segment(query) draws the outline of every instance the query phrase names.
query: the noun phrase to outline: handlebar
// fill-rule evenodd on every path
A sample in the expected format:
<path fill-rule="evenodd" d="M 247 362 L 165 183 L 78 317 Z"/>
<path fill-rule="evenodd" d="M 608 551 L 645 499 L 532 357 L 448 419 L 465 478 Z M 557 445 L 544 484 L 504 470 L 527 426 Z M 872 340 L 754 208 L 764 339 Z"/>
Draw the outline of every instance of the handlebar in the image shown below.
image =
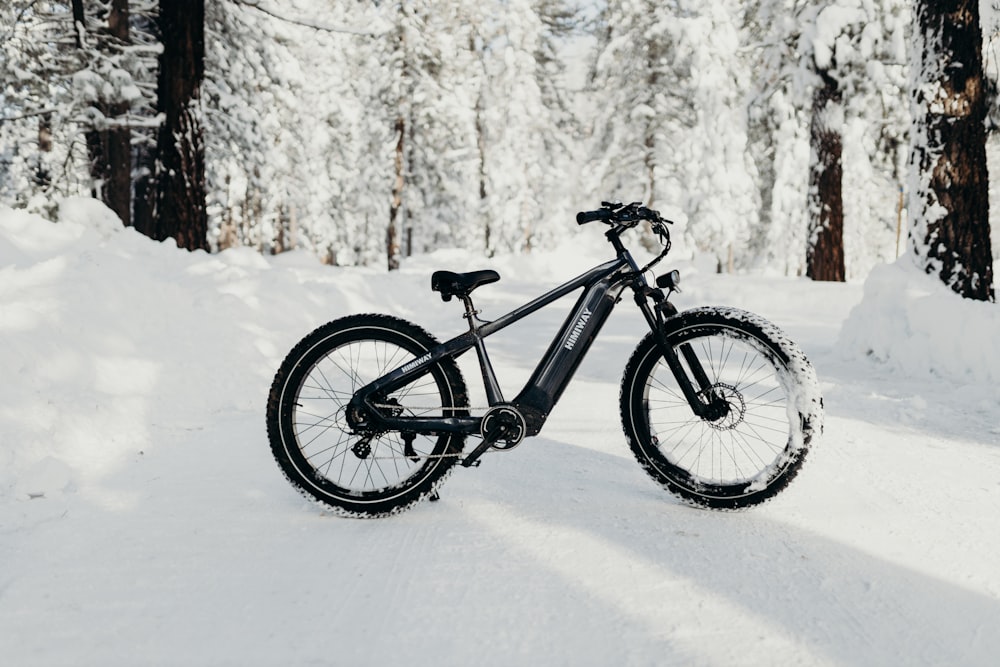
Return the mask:
<path fill-rule="evenodd" d="M 576 216 L 577 223 L 580 225 L 595 221 L 609 222 L 611 213 L 609 210 L 601 209 L 601 210 L 578 212 Z"/>
<path fill-rule="evenodd" d="M 663 247 L 661 252 L 648 264 L 639 271 L 641 275 L 665 257 L 672 247 L 669 231 L 666 225 L 673 221 L 661 217 L 659 212 L 642 206 L 640 202 L 636 202 L 626 205 L 620 203 L 602 202 L 602 208 L 598 210 L 579 212 L 576 217 L 577 222 L 581 225 L 598 220 L 614 226 L 606 232 L 606 236 L 620 255 L 628 254 L 621 241 L 621 236 L 624 231 L 635 226 L 642 220 L 650 221 L 653 232 L 658 236 Z"/>
<path fill-rule="evenodd" d="M 642 206 L 640 201 L 624 205 L 619 202 L 602 202 L 602 208 L 598 210 L 579 212 L 576 217 L 577 222 L 580 226 L 597 220 L 609 224 L 617 224 L 627 228 L 634 226 L 644 219 L 654 224 L 661 223 L 671 223 L 672 221 L 664 219 L 660 216 L 659 212 Z"/>

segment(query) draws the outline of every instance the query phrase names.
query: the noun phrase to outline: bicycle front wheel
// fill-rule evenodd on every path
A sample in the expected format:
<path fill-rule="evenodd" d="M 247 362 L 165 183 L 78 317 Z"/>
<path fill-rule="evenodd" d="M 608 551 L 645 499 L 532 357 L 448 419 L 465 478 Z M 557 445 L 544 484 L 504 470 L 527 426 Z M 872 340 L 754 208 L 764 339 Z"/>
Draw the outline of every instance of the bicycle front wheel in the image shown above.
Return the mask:
<path fill-rule="evenodd" d="M 701 395 L 708 400 L 723 401 L 725 409 L 707 419 L 695 415 L 664 359 L 652 334 L 643 339 L 630 359 L 623 380 L 620 405 L 624 429 L 632 452 L 649 476 L 688 503 L 719 509 L 737 509 L 765 502 L 787 486 L 800 469 L 813 438 L 822 430 L 822 403 L 815 372 L 803 353 L 774 325 L 751 313 L 729 308 L 703 308 L 684 312 L 666 321 L 664 333 L 691 379 L 699 372 L 693 365 L 703 369 L 708 385 Z"/>
<path fill-rule="evenodd" d="M 423 355 L 438 342 L 422 328 L 398 318 L 381 315 L 357 315 L 333 321 L 310 333 L 289 353 L 273 380 L 267 407 L 268 433 L 273 456 L 292 485 L 305 495 L 320 502 L 340 514 L 357 517 L 378 517 L 399 512 L 433 493 L 455 465 L 464 445 L 464 435 L 423 435 L 393 431 L 357 433 L 347 424 L 346 407 L 357 390 L 394 369 Z M 399 416 L 450 417 L 469 414 L 466 385 L 454 360 L 444 358 L 411 383 L 378 400 L 382 409 Z"/>

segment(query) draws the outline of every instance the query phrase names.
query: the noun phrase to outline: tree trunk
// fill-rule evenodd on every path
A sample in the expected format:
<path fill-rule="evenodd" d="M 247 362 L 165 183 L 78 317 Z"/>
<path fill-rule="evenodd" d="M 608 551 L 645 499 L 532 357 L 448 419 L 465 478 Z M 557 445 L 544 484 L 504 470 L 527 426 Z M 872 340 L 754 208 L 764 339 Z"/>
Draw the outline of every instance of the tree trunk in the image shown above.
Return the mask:
<path fill-rule="evenodd" d="M 155 176 L 155 205 L 152 237 L 158 240 L 174 238 L 178 246 L 189 250 L 208 249 L 202 114 L 200 99 L 200 88 L 204 75 L 204 0 L 173 0 L 160 3 L 159 25 L 163 47 L 158 82 L 159 107 L 164 119 L 157 140 L 157 168 Z"/>
<path fill-rule="evenodd" d="M 394 156 L 394 181 L 390 209 L 390 217 L 387 229 L 386 240 L 387 265 L 389 270 L 395 270 L 399 268 L 400 241 L 400 214 L 402 207 L 402 199 L 405 182 L 405 176 L 404 169 L 405 165 L 404 154 L 405 147 L 406 125 L 405 120 L 401 114 L 396 121 L 394 129 L 397 134 L 397 141 Z"/>
<path fill-rule="evenodd" d="M 51 174 L 48 169 L 48 161 L 45 156 L 52 151 L 53 144 L 51 118 L 48 114 L 39 115 L 38 128 L 38 146 L 39 154 L 37 163 L 33 175 L 35 184 L 42 190 L 46 190 L 51 186 L 52 180 Z"/>
<path fill-rule="evenodd" d="M 842 135 L 843 117 L 842 98 L 837 81 L 826 72 L 820 72 L 822 83 L 814 92 L 810 135 L 811 152 L 808 208 L 810 217 L 806 275 L 815 281 L 845 281 L 845 266 L 843 240 L 842 157 L 843 146 Z"/>
<path fill-rule="evenodd" d="M 154 184 L 156 151 L 154 147 L 141 143 L 136 148 L 136 171 L 132 222 L 136 231 L 152 238 L 154 233 L 155 223 L 155 200 L 156 196 Z"/>
<path fill-rule="evenodd" d="M 122 122 L 129 110 L 129 105 L 126 101 L 109 104 L 106 115 L 114 124 L 105 132 L 105 147 L 108 167 L 104 190 L 104 201 L 119 217 L 125 226 L 131 225 L 132 166 L 131 155 L 131 132 L 126 122 Z M 108 20 L 110 35 L 123 45 L 130 44 L 128 0 L 113 0 L 109 11 Z"/>
<path fill-rule="evenodd" d="M 492 257 L 494 253 L 491 224 L 492 220 L 492 213 L 488 207 L 486 151 L 486 145 L 485 130 L 483 120 L 483 95 L 481 91 L 477 97 L 475 109 L 475 129 L 477 140 L 478 163 L 479 199 L 479 209 L 484 221 L 484 247 L 486 256 Z"/>
<path fill-rule="evenodd" d="M 129 106 L 128 102 L 115 102 L 107 105 L 107 109 L 103 109 L 104 115 L 112 121 L 113 125 L 103 132 L 104 153 L 107 169 L 104 185 L 103 199 L 110 209 L 116 213 L 126 227 L 132 224 L 132 133 L 125 118 L 128 114 Z M 122 45 L 130 43 L 128 27 L 128 0 L 113 0 L 108 12 L 108 32 Z"/>
<path fill-rule="evenodd" d="M 131 225 L 131 133 L 127 125 L 115 121 L 126 115 L 129 109 L 129 103 L 100 101 L 96 103 L 97 109 L 110 126 L 104 127 L 93 127 L 84 132 L 93 184 L 92 193 L 95 198 L 99 198 L 114 211 L 126 226 Z M 72 0 L 71 6 L 76 47 L 81 50 L 89 48 L 111 51 L 129 43 L 129 12 L 127 0 L 113 0 L 108 8 L 108 37 L 119 43 L 111 46 L 105 41 L 87 45 L 82 38 L 85 33 L 86 19 L 83 0 Z"/>
<path fill-rule="evenodd" d="M 94 198 L 103 200 L 104 186 L 108 173 L 108 165 L 104 142 L 104 137 L 100 131 L 95 128 L 91 128 L 84 131 L 84 135 L 92 184 L 91 193 Z M 73 33 L 76 47 L 81 53 L 89 45 L 83 40 L 86 32 L 86 18 L 83 0 L 72 0 L 71 9 L 73 20 Z"/>
<path fill-rule="evenodd" d="M 922 0 L 917 3 L 913 18 L 916 61 L 911 63 L 912 145 L 910 161 L 909 215 L 911 219 L 910 240 L 918 265 L 928 273 L 936 274 L 945 284 L 965 298 L 994 302 L 984 119 L 986 112 L 986 88 L 983 73 L 979 5 L 977 0 L 944 0 L 937 2 Z"/>

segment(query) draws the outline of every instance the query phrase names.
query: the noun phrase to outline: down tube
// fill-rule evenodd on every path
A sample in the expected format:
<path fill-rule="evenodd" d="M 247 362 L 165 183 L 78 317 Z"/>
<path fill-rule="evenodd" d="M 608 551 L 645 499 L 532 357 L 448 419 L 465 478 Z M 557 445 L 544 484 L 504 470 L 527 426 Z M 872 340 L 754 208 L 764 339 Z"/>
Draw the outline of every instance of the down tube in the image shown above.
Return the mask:
<path fill-rule="evenodd" d="M 524 415 L 529 435 L 537 434 L 566 387 L 596 336 L 606 321 L 625 286 L 618 277 L 612 276 L 599 281 L 584 292 L 523 389 L 513 402 Z"/>

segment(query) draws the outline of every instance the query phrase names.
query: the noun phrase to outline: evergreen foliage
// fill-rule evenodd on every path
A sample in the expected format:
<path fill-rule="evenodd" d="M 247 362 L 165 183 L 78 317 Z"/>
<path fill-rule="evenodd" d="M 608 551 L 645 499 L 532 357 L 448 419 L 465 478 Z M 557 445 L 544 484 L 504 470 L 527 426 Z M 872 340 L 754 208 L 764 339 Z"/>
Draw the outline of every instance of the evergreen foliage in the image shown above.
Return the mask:
<path fill-rule="evenodd" d="M 602 199 L 643 200 L 678 219 L 678 249 L 714 254 L 720 270 L 759 269 L 801 275 L 819 234 L 816 211 L 822 198 L 810 197 L 810 169 L 822 173 L 809 140 L 821 119 L 841 143 L 844 276 L 861 277 L 878 261 L 893 260 L 911 121 L 906 97 L 911 24 L 905 0 L 720 0 L 610 0 L 598 5 L 571 0 L 406 0 L 366 3 L 331 0 L 222 0 L 205 6 L 205 74 L 200 97 L 208 242 L 212 250 L 246 244 L 268 254 L 303 248 L 331 264 L 397 265 L 404 256 L 450 246 L 485 255 L 545 248 L 572 231 L 572 213 Z M 67 194 L 103 195 L 104 172 L 94 169 L 94 134 L 125 127 L 131 134 L 132 219 L 137 228 L 152 235 L 157 134 L 166 115 L 155 93 L 160 49 L 155 0 L 128 2 L 128 41 L 115 38 L 108 13 L 123 2 L 13 0 L 0 4 L 0 198 L 39 211 Z M 837 109 L 817 115 L 814 101 L 825 85 L 833 86 Z M 83 8 L 83 22 L 74 22 L 73 7 Z"/>

